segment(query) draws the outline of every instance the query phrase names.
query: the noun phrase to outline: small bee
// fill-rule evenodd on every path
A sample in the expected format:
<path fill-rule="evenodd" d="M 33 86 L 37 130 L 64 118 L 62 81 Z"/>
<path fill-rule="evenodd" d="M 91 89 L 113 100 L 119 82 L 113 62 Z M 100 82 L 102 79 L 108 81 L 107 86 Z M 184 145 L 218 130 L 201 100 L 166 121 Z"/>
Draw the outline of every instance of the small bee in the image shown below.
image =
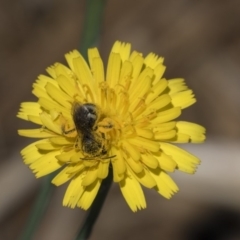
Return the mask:
<path fill-rule="evenodd" d="M 97 128 L 98 128 L 96 124 L 98 122 L 100 115 L 99 117 L 99 112 L 96 105 L 89 103 L 81 104 L 76 102 L 73 106 L 73 120 L 80 139 L 81 141 L 81 147 L 83 152 L 89 156 L 85 159 L 91 159 L 91 157 L 95 157 L 100 156 L 98 157 L 105 155 L 107 152 L 104 145 L 104 137 L 100 135 L 100 134 L 96 132 Z"/>

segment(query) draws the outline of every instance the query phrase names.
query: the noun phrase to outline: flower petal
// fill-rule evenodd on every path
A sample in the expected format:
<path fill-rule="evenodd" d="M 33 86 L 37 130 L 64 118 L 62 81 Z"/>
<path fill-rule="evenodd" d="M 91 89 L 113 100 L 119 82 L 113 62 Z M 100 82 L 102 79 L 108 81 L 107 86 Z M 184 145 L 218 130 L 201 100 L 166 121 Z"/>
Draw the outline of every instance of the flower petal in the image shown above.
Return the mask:
<path fill-rule="evenodd" d="M 98 171 L 98 178 L 103 179 L 104 179 L 108 176 L 109 168 L 109 159 L 107 162 L 106 160 L 104 161 L 99 162 Z"/>
<path fill-rule="evenodd" d="M 87 210 L 91 205 L 96 196 L 101 185 L 101 180 L 97 180 L 90 185 L 86 187 L 79 201 L 78 202 L 77 206 L 85 210 Z"/>
<path fill-rule="evenodd" d="M 118 53 L 114 53 L 112 52 L 109 57 L 107 70 L 107 74 L 106 79 L 108 83 L 111 88 L 114 88 L 115 86 L 118 82 L 120 74 L 121 64 L 121 59 L 119 54 Z"/>
<path fill-rule="evenodd" d="M 163 153 L 157 154 L 155 156 L 157 159 L 159 163 L 159 165 L 161 169 L 169 172 L 173 172 L 177 167 L 177 163 L 169 156 L 162 152 Z"/>
<path fill-rule="evenodd" d="M 51 182 L 52 183 L 57 186 L 59 186 L 65 183 L 71 179 L 74 175 L 74 173 L 69 173 L 69 168 L 70 170 L 73 166 L 71 165 L 66 166 L 60 173 L 59 173 L 55 176 Z"/>
<path fill-rule="evenodd" d="M 58 169 L 62 167 L 65 164 L 60 162 L 56 159 L 56 155 L 57 155 L 61 152 L 59 151 L 53 151 L 44 155 L 38 159 L 33 163 L 30 165 L 30 169 L 32 169 L 36 176 L 38 178 L 53 172 Z"/>
<path fill-rule="evenodd" d="M 147 167 L 152 168 L 154 169 L 158 167 L 159 165 L 157 158 L 156 159 L 153 155 L 147 154 L 142 154 L 141 157 L 142 161 Z"/>
<path fill-rule="evenodd" d="M 128 139 L 128 141 L 124 141 L 122 144 L 124 149 L 128 152 L 131 157 L 132 158 L 136 161 L 138 161 L 140 158 L 140 154 L 137 148 L 131 144 L 132 141 L 133 143 L 135 139 Z"/>
<path fill-rule="evenodd" d="M 70 183 L 64 196 L 63 202 L 63 206 L 67 206 L 73 208 L 76 206 L 80 198 L 83 193 L 85 188 L 82 185 L 83 173 L 80 173 L 73 177 Z"/>
<path fill-rule="evenodd" d="M 136 180 L 129 172 L 127 177 L 126 177 L 119 183 L 121 191 L 126 201 L 133 212 L 135 212 L 139 209 L 143 209 L 146 208 L 146 203 L 144 195 L 141 187 L 137 180 Z"/>
<path fill-rule="evenodd" d="M 120 175 L 124 173 L 125 173 L 126 169 L 126 163 L 125 159 L 124 159 L 122 154 L 121 149 L 114 146 L 113 146 L 111 150 L 112 150 L 112 155 L 117 157 L 112 158 L 111 160 L 112 164 L 114 161 L 115 165 L 114 164 L 116 172 Z"/>
<path fill-rule="evenodd" d="M 179 190 L 177 186 L 174 181 L 170 178 L 170 176 L 163 171 L 155 169 L 156 170 L 151 170 L 152 174 L 157 183 L 157 189 L 156 187 L 157 192 L 163 196 L 168 199 L 170 199 L 174 193 L 175 193 Z"/>
<path fill-rule="evenodd" d="M 205 128 L 200 125 L 194 123 L 181 121 L 178 121 L 176 125 L 178 135 L 179 133 L 184 134 L 188 136 L 192 143 L 200 143 L 204 141 L 205 139 L 205 135 L 204 135 L 206 131 Z"/>
<path fill-rule="evenodd" d="M 179 107 L 176 107 L 172 108 L 168 110 L 160 112 L 157 115 L 157 117 L 150 121 L 154 124 L 158 124 L 163 123 L 174 120 L 175 119 L 180 116 L 181 112 L 181 108 Z"/>
<path fill-rule="evenodd" d="M 98 175 L 98 166 L 92 166 L 94 167 L 89 167 L 86 172 L 86 175 L 83 180 L 82 183 L 83 186 L 87 186 L 90 185 L 97 179 Z"/>
<path fill-rule="evenodd" d="M 136 138 L 132 138 L 128 139 L 128 141 L 129 143 L 134 145 L 138 147 L 139 149 L 143 149 L 148 150 L 152 152 L 156 152 L 159 151 L 159 143 L 153 140 L 148 139 L 141 137 L 134 137 Z M 140 156 L 140 153 L 139 154 Z M 136 159 L 137 161 L 137 158 Z"/>
<path fill-rule="evenodd" d="M 182 109 L 186 108 L 190 106 L 196 102 L 196 100 L 195 98 L 192 90 L 187 90 L 182 92 L 176 93 L 171 95 L 172 100 L 172 104 L 176 107 L 181 107 Z"/>
<path fill-rule="evenodd" d="M 21 136 L 23 136 L 33 138 L 46 138 L 56 136 L 56 134 L 52 132 L 48 131 L 44 129 L 26 129 L 22 130 L 18 130 L 18 134 Z"/>
<path fill-rule="evenodd" d="M 40 118 L 44 127 L 45 127 L 53 132 L 57 133 L 58 134 L 62 134 L 62 127 L 54 123 L 50 115 L 49 116 L 46 112 L 42 112 L 40 115 Z"/>
<path fill-rule="evenodd" d="M 139 182 L 144 186 L 150 189 L 156 186 L 157 184 L 153 177 L 151 175 L 149 171 L 148 170 L 148 169 L 143 168 L 143 171 L 139 173 L 135 173 L 135 172 L 130 169 L 132 168 L 128 168 L 128 171 L 131 172 L 132 176 L 136 178 L 138 181 Z"/>
<path fill-rule="evenodd" d="M 166 79 L 162 79 L 158 81 L 152 88 L 150 92 L 147 96 L 145 102 L 147 104 L 148 104 L 158 97 L 167 87 L 168 85 L 168 83 Z"/>
<path fill-rule="evenodd" d="M 186 151 L 171 144 L 161 142 L 160 147 L 163 151 L 165 153 L 168 155 L 177 163 L 178 169 L 184 172 L 192 174 L 194 173 L 198 164 L 200 164 L 200 160 L 196 157 Z"/>

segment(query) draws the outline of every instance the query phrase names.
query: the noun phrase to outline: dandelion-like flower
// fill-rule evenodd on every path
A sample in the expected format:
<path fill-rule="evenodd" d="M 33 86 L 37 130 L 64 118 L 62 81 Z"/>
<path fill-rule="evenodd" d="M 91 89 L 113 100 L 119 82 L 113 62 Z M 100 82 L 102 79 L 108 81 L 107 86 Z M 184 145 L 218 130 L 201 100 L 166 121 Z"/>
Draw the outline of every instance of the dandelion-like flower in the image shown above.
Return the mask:
<path fill-rule="evenodd" d="M 201 126 L 194 123 L 175 120 L 180 116 L 183 109 L 188 107 L 196 102 L 192 91 L 185 85 L 185 81 L 179 78 L 168 80 L 162 77 L 165 70 L 163 63 L 163 58 L 151 53 L 144 58 L 141 53 L 135 51 L 131 52 L 131 44 L 116 41 L 110 54 L 105 76 L 103 63 L 97 48 L 88 49 L 88 64 L 76 49 L 65 56 L 69 67 L 57 63 L 46 69 L 50 76 L 40 75 L 33 85 L 33 94 L 38 98 L 38 102 L 23 102 L 17 117 L 39 125 L 38 129 L 18 130 L 21 136 L 41 139 L 25 147 L 21 152 L 25 165 L 26 163 L 38 178 L 62 168 L 51 182 L 58 186 L 70 181 L 63 200 L 63 205 L 73 208 L 77 206 L 86 209 L 90 207 L 98 191 L 103 179 L 107 177 L 110 167 L 113 172 L 113 181 L 119 184 L 120 189 L 132 212 L 146 207 L 146 202 L 141 185 L 155 190 L 164 197 L 169 199 L 179 189 L 168 174 L 176 169 L 190 174 L 194 173 L 201 160 L 175 145 L 177 143 L 199 143 L 205 140 L 205 129 Z"/>

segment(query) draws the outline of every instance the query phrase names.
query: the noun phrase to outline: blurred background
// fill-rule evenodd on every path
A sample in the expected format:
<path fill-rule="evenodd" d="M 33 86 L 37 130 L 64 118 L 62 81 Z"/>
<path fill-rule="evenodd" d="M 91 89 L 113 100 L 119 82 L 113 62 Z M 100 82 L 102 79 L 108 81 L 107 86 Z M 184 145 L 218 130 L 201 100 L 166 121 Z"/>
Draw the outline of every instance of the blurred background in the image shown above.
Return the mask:
<path fill-rule="evenodd" d="M 200 145 L 184 146 L 187 150 L 201 158 L 202 163 L 194 176 L 178 173 L 172 175 L 181 190 L 169 202 L 153 191 L 145 191 L 148 206 L 147 209 L 133 214 L 122 197 L 118 186 L 113 185 L 90 240 L 100 240 L 111 239 L 118 240 L 127 239 L 196 240 L 236 240 L 240 238 L 240 105 L 240 5 L 238 0 L 205 0 L 201 1 L 181 0 L 158 0 L 142 1 L 116 0 L 106 2 L 100 40 L 98 47 L 106 63 L 113 41 L 119 40 L 133 43 L 131 48 L 147 54 L 152 51 L 164 57 L 167 68 L 165 78 L 183 77 L 194 91 L 198 100 L 196 104 L 184 112 L 182 119 L 199 123 L 207 128 L 207 143 Z M 19 152 L 32 139 L 25 139 L 17 135 L 17 129 L 28 128 L 32 125 L 15 117 L 22 101 L 36 101 L 31 92 L 33 83 L 39 74 L 45 74 L 46 67 L 58 61 L 65 63 L 64 54 L 79 47 L 85 10 L 85 2 L 78 0 L 1 0 L 0 5 L 0 165 L 0 240 L 16 240 L 21 233 L 35 199 L 42 180 L 36 179 L 28 168 L 22 162 Z M 85 216 L 85 212 L 79 209 L 72 210 L 61 206 L 66 185 L 58 189 L 54 189 L 53 197 L 36 234 L 33 240 L 70 240 L 74 238 Z"/>

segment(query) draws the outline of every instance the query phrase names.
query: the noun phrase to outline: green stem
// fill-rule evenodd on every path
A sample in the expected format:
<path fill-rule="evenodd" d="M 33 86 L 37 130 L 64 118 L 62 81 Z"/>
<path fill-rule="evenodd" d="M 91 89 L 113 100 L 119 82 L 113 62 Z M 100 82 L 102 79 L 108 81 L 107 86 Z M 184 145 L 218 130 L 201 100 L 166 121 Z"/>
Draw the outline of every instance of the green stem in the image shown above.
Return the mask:
<path fill-rule="evenodd" d="M 32 240 L 35 232 L 38 227 L 38 226 L 47 207 L 51 196 L 52 191 L 54 187 L 51 183 L 51 179 L 53 178 L 53 174 L 50 174 L 43 179 L 42 185 L 38 196 L 36 201 L 35 202 L 31 211 L 31 213 L 26 225 L 25 229 L 20 238 L 22 240 Z M 55 172 L 54 175 L 56 174 Z"/>
<path fill-rule="evenodd" d="M 87 52 L 88 48 L 93 47 L 98 41 L 100 34 L 101 25 L 103 18 L 103 13 L 106 0 L 86 0 L 86 13 L 83 28 L 82 37 L 80 47 L 80 51 L 84 58 L 87 59 Z"/>
<path fill-rule="evenodd" d="M 113 178 L 113 173 L 111 165 L 109 168 L 109 173 L 107 177 L 102 182 L 101 186 L 95 199 L 88 213 L 88 215 L 80 231 L 79 232 L 77 237 L 76 240 L 87 240 L 90 236 L 92 229 L 99 215 L 103 205 L 108 193 L 109 189 L 110 189 Z"/>

